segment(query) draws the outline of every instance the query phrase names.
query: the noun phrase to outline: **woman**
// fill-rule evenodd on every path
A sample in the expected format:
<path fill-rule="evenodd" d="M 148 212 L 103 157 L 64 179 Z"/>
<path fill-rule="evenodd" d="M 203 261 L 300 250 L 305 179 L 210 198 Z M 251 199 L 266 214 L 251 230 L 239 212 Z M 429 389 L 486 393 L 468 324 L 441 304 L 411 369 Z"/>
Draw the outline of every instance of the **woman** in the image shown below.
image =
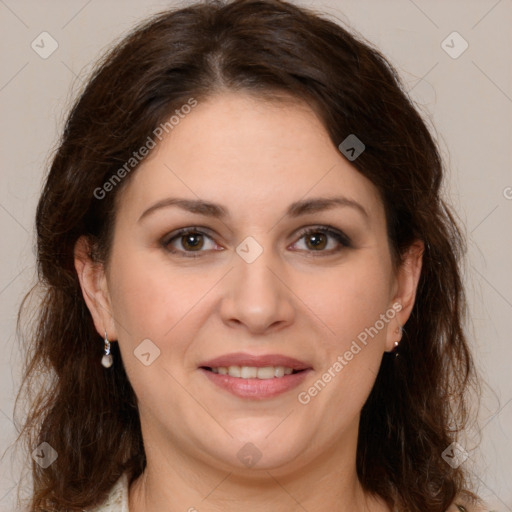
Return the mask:
<path fill-rule="evenodd" d="M 34 401 L 24 429 L 33 458 L 34 490 L 29 510 L 162 511 L 356 510 L 365 512 L 482 510 L 463 463 L 467 454 L 457 439 L 467 420 L 467 392 L 479 385 L 462 326 L 465 304 L 459 265 L 465 244 L 448 206 L 439 195 L 444 169 L 434 140 L 402 88 L 396 72 L 377 50 L 316 13 L 276 0 L 245 0 L 203 3 L 160 14 L 136 29 L 104 58 L 70 113 L 37 209 L 38 264 L 44 295 L 26 376 L 27 390 L 42 368 L 55 376 Z"/>

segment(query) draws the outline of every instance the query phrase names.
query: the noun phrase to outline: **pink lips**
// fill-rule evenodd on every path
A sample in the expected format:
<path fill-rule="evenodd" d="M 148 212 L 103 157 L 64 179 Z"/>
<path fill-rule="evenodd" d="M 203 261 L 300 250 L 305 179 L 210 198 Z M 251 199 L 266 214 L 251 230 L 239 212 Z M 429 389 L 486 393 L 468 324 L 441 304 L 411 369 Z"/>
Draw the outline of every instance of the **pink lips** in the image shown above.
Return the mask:
<path fill-rule="evenodd" d="M 202 363 L 198 367 L 204 367 L 213 368 L 235 366 L 264 367 L 269 366 L 282 366 L 291 368 L 294 370 L 303 370 L 311 368 L 309 364 L 290 357 L 277 354 L 269 354 L 260 356 L 256 356 L 239 352 L 224 355 Z"/>
<path fill-rule="evenodd" d="M 308 375 L 313 369 L 308 364 L 293 358 L 276 354 L 271 354 L 260 356 L 254 356 L 243 353 L 231 353 L 202 363 L 199 369 L 212 383 L 236 396 L 243 398 L 259 400 L 271 398 L 297 387 Z M 229 367 L 230 366 L 248 366 L 252 367 L 281 366 L 291 368 L 299 372 L 279 377 L 264 379 L 251 378 L 247 379 L 214 373 L 207 368 Z"/>

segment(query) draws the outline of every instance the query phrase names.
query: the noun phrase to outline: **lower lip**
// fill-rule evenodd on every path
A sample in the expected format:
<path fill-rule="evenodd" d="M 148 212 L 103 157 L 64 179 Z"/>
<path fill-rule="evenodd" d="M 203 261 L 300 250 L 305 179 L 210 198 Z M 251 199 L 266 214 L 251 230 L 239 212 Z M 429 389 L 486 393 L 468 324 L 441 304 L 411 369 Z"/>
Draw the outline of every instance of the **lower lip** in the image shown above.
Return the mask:
<path fill-rule="evenodd" d="M 271 398 L 286 392 L 296 387 L 303 382 L 306 377 L 313 370 L 309 369 L 300 372 L 270 379 L 259 379 L 255 378 L 245 379 L 218 374 L 200 367 L 200 371 L 216 385 L 241 398 L 254 399 L 264 399 Z"/>

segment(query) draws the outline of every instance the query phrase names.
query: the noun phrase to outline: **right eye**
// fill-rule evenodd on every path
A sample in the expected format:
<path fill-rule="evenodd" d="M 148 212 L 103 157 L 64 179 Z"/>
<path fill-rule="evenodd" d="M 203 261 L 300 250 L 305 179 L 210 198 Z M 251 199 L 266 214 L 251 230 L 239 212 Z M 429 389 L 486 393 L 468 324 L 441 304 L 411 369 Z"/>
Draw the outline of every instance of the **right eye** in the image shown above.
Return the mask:
<path fill-rule="evenodd" d="M 215 248 L 217 245 L 210 236 L 196 227 L 189 227 L 187 228 L 183 228 L 166 236 L 162 241 L 164 248 L 173 254 L 185 257 L 199 257 L 201 252 L 207 252 L 208 249 L 204 250 L 206 238 L 213 244 L 210 250 L 220 250 Z"/>

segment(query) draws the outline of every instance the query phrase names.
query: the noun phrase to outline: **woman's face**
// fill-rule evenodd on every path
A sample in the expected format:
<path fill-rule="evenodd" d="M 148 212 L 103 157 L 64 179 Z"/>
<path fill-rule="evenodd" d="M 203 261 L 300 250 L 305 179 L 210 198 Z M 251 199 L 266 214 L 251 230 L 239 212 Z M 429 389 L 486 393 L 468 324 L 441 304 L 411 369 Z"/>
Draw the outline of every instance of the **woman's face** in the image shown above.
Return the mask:
<path fill-rule="evenodd" d="M 197 105 L 171 132 L 137 169 L 119 198 L 112 250 L 106 272 L 93 296 L 105 307 L 90 305 L 98 331 L 119 342 L 123 363 L 137 397 L 146 449 L 156 446 L 225 469 L 252 467 L 288 471 L 312 461 L 322 453 L 354 453 L 360 411 L 376 378 L 384 351 L 390 351 L 399 337 L 395 330 L 407 320 L 420 270 L 395 274 L 392 268 L 383 205 L 374 186 L 353 167 L 330 140 L 320 122 L 307 107 L 273 105 L 239 94 L 224 94 Z M 204 369 L 212 359 L 225 358 L 211 367 L 241 366 L 260 367 L 240 370 L 247 379 Z M 304 371 L 290 375 L 275 366 L 295 367 L 282 358 L 293 358 Z M 178 234 L 182 228 L 190 228 L 191 234 Z M 247 359 L 235 359 L 232 354 L 245 355 Z"/>

